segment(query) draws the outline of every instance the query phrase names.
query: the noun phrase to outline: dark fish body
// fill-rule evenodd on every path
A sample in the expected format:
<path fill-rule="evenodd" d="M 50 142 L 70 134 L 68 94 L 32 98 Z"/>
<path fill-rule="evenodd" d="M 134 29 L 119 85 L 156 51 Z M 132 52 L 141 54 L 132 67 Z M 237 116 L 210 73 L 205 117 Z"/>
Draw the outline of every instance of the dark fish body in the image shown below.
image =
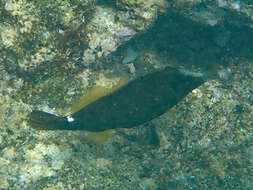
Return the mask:
<path fill-rule="evenodd" d="M 151 73 L 131 81 L 116 91 L 108 95 L 104 96 L 89 104 L 77 112 L 71 115 L 72 122 L 68 117 L 59 117 L 51 114 L 36 110 L 31 113 L 30 120 L 31 125 L 38 128 L 47 129 L 80 130 L 95 131 L 103 131 L 108 129 L 121 128 L 130 128 L 142 124 L 155 118 L 163 114 L 175 105 L 181 100 L 190 92 L 204 82 L 202 77 L 196 77 L 185 75 L 176 69 L 168 67 L 163 70 Z"/>

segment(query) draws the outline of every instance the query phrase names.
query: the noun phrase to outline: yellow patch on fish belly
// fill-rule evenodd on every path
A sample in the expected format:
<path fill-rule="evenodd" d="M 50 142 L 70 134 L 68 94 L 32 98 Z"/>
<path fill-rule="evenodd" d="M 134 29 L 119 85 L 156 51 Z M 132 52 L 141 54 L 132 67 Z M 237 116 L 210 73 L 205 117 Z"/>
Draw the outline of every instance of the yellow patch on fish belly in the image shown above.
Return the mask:
<path fill-rule="evenodd" d="M 92 132 L 88 131 L 88 136 L 91 140 L 97 144 L 103 144 L 108 141 L 111 136 L 114 132 L 114 130 L 112 129 L 107 130 L 102 132 Z"/>
<path fill-rule="evenodd" d="M 124 77 L 107 79 L 104 78 L 102 79 L 105 83 L 101 82 L 101 80 L 94 85 L 86 94 L 82 96 L 76 104 L 71 108 L 70 115 L 78 111 L 89 104 L 102 97 L 112 93 L 118 89 L 126 84 L 129 80 L 128 78 Z M 110 129 L 105 131 L 99 132 L 92 132 L 88 131 L 88 136 L 91 140 L 97 144 L 102 144 L 108 141 L 111 136 L 114 132 L 114 130 Z M 113 80 L 116 82 L 111 82 L 110 84 L 106 83 L 106 81 L 107 80 Z"/>

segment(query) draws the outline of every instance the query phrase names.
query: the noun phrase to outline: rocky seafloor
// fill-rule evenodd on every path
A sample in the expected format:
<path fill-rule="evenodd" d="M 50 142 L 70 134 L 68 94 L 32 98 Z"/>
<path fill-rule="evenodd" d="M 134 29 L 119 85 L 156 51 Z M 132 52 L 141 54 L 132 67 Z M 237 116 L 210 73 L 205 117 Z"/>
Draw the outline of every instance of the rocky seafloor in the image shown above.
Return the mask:
<path fill-rule="evenodd" d="M 0 169 L 0 189 L 7 190 L 23 189 L 28 190 L 71 190 L 122 189 L 145 190 L 201 190 L 218 189 L 251 190 L 253 178 L 253 71 L 252 6 L 251 1 L 218 0 L 214 1 L 194 1 L 130 0 L 108 1 L 83 0 L 67 1 L 23 1 L 5 0 L 0 2 Z M 126 76 L 132 79 L 166 66 L 176 67 L 195 75 L 201 74 L 206 76 L 206 82 L 192 92 L 168 112 L 148 123 L 129 129 L 115 129 L 108 141 L 97 143 L 84 131 L 41 131 L 31 128 L 26 119 L 33 108 L 59 114 L 63 113 L 83 94 L 87 93 L 94 83 L 110 87 L 119 77 Z"/>

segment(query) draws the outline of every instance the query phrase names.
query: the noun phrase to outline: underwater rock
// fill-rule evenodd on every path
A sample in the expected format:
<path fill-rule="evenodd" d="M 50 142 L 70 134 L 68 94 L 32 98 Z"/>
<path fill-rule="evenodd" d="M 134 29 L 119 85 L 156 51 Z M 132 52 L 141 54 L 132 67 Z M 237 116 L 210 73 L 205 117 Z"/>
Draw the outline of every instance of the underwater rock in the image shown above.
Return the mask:
<path fill-rule="evenodd" d="M 127 64 L 132 62 L 137 58 L 138 54 L 136 50 L 135 50 L 130 46 L 129 46 L 126 51 L 126 53 L 124 59 L 122 61 L 123 64 Z"/>

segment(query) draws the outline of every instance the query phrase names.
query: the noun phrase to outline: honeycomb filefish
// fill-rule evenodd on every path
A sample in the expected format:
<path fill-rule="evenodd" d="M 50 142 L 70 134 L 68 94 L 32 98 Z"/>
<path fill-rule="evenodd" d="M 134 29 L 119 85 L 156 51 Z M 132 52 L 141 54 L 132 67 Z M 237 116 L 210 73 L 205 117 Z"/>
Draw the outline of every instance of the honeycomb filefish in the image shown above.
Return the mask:
<path fill-rule="evenodd" d="M 195 88 L 196 88 L 204 82 L 203 77 L 199 77 L 186 75 L 177 69 L 168 67 L 165 68 L 165 69 L 148 74 L 131 81 L 115 91 L 96 100 L 90 103 L 71 115 L 70 116 L 62 117 L 41 111 L 35 110 L 30 113 L 29 121 L 32 127 L 40 129 L 53 130 L 84 130 L 97 132 L 118 128 L 130 128 L 147 122 L 163 114 L 175 105 L 181 100 L 190 92 Z"/>

